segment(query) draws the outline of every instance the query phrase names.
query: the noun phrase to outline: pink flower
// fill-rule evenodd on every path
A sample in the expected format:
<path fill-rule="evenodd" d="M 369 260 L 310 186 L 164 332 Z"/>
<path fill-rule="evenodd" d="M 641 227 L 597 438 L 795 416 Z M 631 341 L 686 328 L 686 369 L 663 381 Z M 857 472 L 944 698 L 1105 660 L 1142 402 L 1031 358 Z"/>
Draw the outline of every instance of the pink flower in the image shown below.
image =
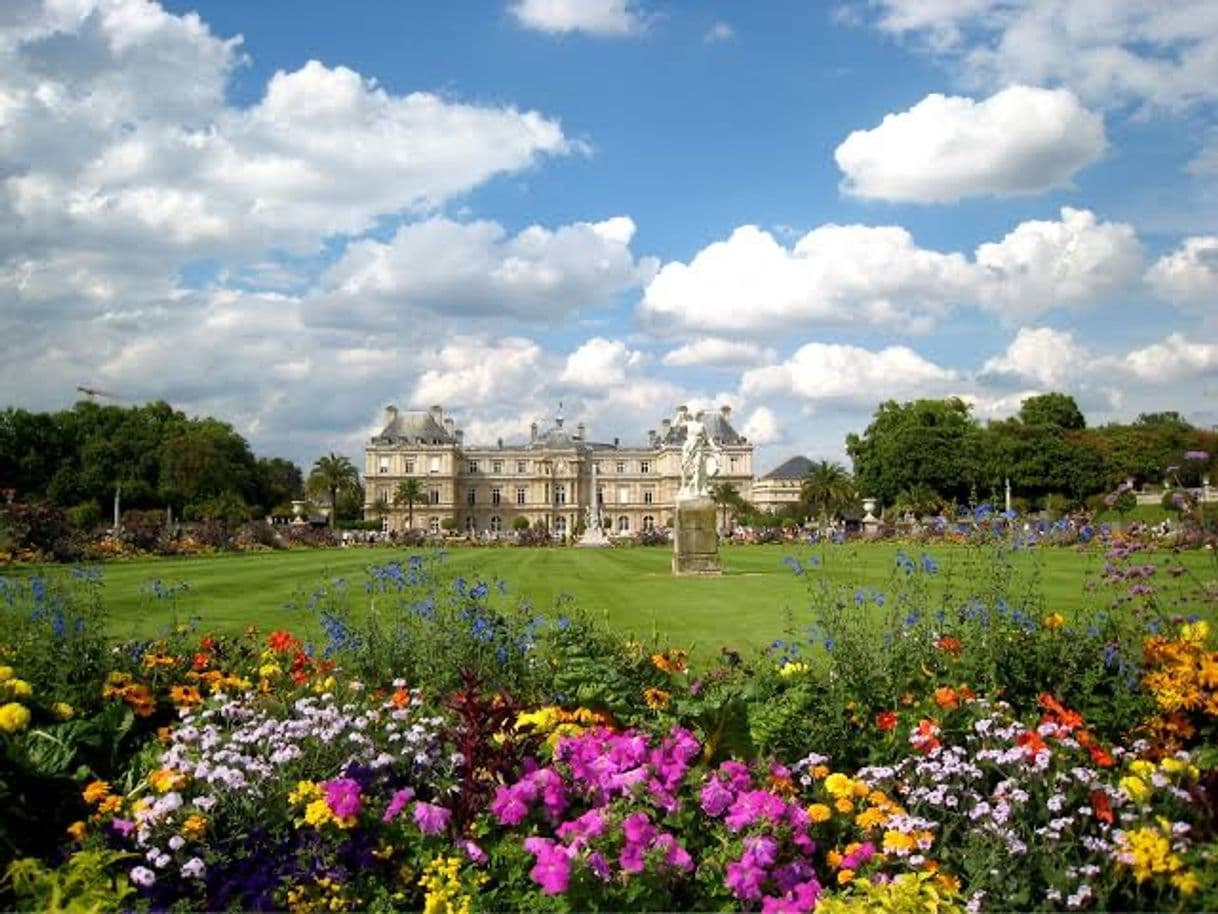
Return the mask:
<path fill-rule="evenodd" d="M 444 831 L 448 826 L 451 816 L 451 811 L 443 807 L 419 801 L 415 804 L 413 812 L 413 819 L 424 835 L 437 835 Z"/>
<path fill-rule="evenodd" d="M 751 901 L 759 899 L 762 895 L 761 886 L 765 876 L 764 871 L 747 858 L 740 861 L 729 863 L 726 869 L 725 884 L 733 893 L 736 897 L 742 900 Z"/>
<path fill-rule="evenodd" d="M 397 791 L 393 794 L 389 803 L 387 806 L 382 818 L 383 822 L 388 823 L 393 820 L 413 797 L 414 793 L 413 789 L 408 787 Z"/>
<path fill-rule="evenodd" d="M 569 887 L 570 865 L 565 849 L 548 839 L 531 837 L 524 841 L 524 849 L 536 856 L 536 864 L 529 873 L 534 882 L 541 886 L 544 892 L 551 895 L 565 893 Z"/>
<path fill-rule="evenodd" d="M 732 803 L 734 795 L 717 777 L 714 777 L 703 786 L 700 796 L 701 809 L 708 815 L 716 818 L 722 815 Z"/>
<path fill-rule="evenodd" d="M 856 850 L 851 853 L 844 856 L 841 861 L 840 868 L 854 870 L 867 863 L 874 855 L 875 851 L 875 847 L 873 843 L 869 841 L 859 846 Z"/>
<path fill-rule="evenodd" d="M 327 805 L 334 816 L 340 819 L 348 819 L 358 815 L 362 806 L 361 789 L 358 782 L 350 778 L 342 778 L 321 783 Z"/>
<path fill-rule="evenodd" d="M 463 840 L 457 843 L 465 853 L 469 860 L 476 864 L 480 865 L 486 862 L 488 858 L 484 850 L 477 844 L 470 840 Z"/>
<path fill-rule="evenodd" d="M 491 810 L 501 825 L 515 826 L 524 820 L 528 814 L 529 808 L 518 785 L 508 786 L 502 785 L 497 788 L 496 795 L 491 805 Z"/>

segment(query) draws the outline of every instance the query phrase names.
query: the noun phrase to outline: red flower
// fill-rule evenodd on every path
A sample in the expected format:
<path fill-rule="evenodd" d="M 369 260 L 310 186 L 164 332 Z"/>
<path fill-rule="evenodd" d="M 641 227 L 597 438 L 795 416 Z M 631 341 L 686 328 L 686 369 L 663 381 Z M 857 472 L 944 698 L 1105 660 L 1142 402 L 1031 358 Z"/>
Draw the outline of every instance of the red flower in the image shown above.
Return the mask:
<path fill-rule="evenodd" d="M 953 636 L 943 636 L 934 643 L 939 650 L 952 656 L 957 656 L 962 652 L 963 646 L 962 642 L 957 638 Z"/>
<path fill-rule="evenodd" d="M 294 638 L 290 632 L 283 630 L 277 630 L 268 635 L 268 644 L 271 649 L 280 653 L 285 653 L 296 650 L 300 643 Z"/>
<path fill-rule="evenodd" d="M 934 695 L 934 700 L 939 707 L 945 710 L 953 710 L 958 707 L 959 701 L 958 696 L 955 690 L 949 686 L 944 686 L 935 690 Z"/>
<path fill-rule="evenodd" d="M 1113 824 L 1115 820 L 1114 814 L 1111 807 L 1109 796 L 1103 791 L 1097 790 L 1090 793 L 1090 801 L 1093 809 L 1098 820 L 1109 824 Z"/>
<path fill-rule="evenodd" d="M 896 712 L 892 710 L 887 710 L 876 715 L 875 722 L 877 727 L 882 731 L 887 732 L 894 729 L 898 721 L 898 717 Z"/>

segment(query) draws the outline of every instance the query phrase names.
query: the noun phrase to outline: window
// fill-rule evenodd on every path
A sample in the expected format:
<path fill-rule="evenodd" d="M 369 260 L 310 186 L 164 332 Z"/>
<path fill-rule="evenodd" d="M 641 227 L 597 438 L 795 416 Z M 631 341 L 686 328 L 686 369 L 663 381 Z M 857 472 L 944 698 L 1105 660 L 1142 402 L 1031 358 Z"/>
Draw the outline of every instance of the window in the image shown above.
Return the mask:
<path fill-rule="evenodd" d="M 501 518 L 497 515 L 493 515 L 490 519 L 490 530 L 494 533 L 499 533 L 502 529 L 502 523 Z"/>
<path fill-rule="evenodd" d="M 639 469 L 640 473 L 644 474 L 648 474 L 650 471 L 650 460 L 641 460 L 640 462 Z"/>
<path fill-rule="evenodd" d="M 643 502 L 648 505 L 653 504 L 654 498 L 654 490 L 649 488 L 643 490 Z"/>
<path fill-rule="evenodd" d="M 528 471 L 527 468 L 527 461 L 521 460 L 516 461 L 516 470 L 517 474 L 524 474 Z"/>
<path fill-rule="evenodd" d="M 601 469 L 600 461 L 592 461 L 592 468 L 594 472 L 599 473 Z"/>
<path fill-rule="evenodd" d="M 616 472 L 620 474 L 626 472 L 626 462 L 623 460 L 617 460 L 615 466 Z"/>
<path fill-rule="evenodd" d="M 429 531 L 433 534 L 438 534 L 440 531 L 440 519 L 434 516 L 429 518 Z"/>
<path fill-rule="evenodd" d="M 469 460 L 467 466 L 468 472 L 473 474 L 478 473 L 479 465 L 477 460 Z"/>
<path fill-rule="evenodd" d="M 405 461 L 405 474 L 411 474 L 415 473 L 415 460 L 412 458 L 407 458 Z"/>
<path fill-rule="evenodd" d="M 617 528 L 619 533 L 628 533 L 630 529 L 630 524 L 628 516 L 623 515 L 618 518 Z"/>
<path fill-rule="evenodd" d="M 554 503 L 558 505 L 562 505 L 566 504 L 566 488 L 565 484 L 556 484 L 554 488 Z"/>
<path fill-rule="evenodd" d="M 428 500 L 430 504 L 439 504 L 441 494 L 439 488 L 430 488 L 428 495 Z"/>
<path fill-rule="evenodd" d="M 432 456 L 428 458 L 428 473 L 438 473 L 440 470 L 441 460 L 439 456 Z"/>
<path fill-rule="evenodd" d="M 567 530 L 567 522 L 565 518 L 561 517 L 556 517 L 554 524 L 554 535 L 560 538 L 565 537 Z"/>
<path fill-rule="evenodd" d="M 476 502 L 476 490 L 472 488 L 467 491 L 467 504 L 473 506 Z"/>
<path fill-rule="evenodd" d="M 390 462 L 389 457 L 385 456 L 379 457 L 378 472 L 381 474 L 387 474 L 390 470 Z"/>
<path fill-rule="evenodd" d="M 501 474 L 503 471 L 503 464 L 501 460 L 496 460 L 492 462 L 492 472 L 496 474 Z"/>
<path fill-rule="evenodd" d="M 645 515 L 642 520 L 642 529 L 645 531 L 651 531 L 655 529 L 654 517 L 650 515 Z"/>
<path fill-rule="evenodd" d="M 527 502 L 527 489 L 524 487 L 516 487 L 516 505 L 525 505 Z"/>
<path fill-rule="evenodd" d="M 618 486 L 617 497 L 617 503 L 622 504 L 627 504 L 630 500 L 630 490 L 628 486 L 621 485 L 623 486 Z"/>
<path fill-rule="evenodd" d="M 466 517 L 465 529 L 468 534 L 474 534 L 476 531 L 476 522 L 475 517 L 471 514 Z"/>
<path fill-rule="evenodd" d="M 738 458 L 734 456 L 729 458 L 729 467 L 731 472 L 734 473 L 737 471 L 738 463 Z"/>
<path fill-rule="evenodd" d="M 491 504 L 497 506 L 501 504 L 501 491 L 500 487 L 492 487 L 491 492 Z"/>
<path fill-rule="evenodd" d="M 596 490 L 596 503 L 598 506 L 603 505 L 604 501 L 604 492 L 603 487 L 598 486 Z"/>

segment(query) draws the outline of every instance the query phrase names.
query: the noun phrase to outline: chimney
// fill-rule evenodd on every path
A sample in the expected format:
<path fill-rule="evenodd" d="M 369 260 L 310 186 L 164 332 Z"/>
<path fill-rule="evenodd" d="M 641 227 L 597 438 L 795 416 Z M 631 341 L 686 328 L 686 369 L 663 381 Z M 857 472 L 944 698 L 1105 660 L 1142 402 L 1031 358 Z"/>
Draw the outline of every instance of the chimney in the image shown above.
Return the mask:
<path fill-rule="evenodd" d="M 535 442 L 538 437 L 538 424 L 535 420 L 534 422 L 530 423 L 530 442 Z"/>
<path fill-rule="evenodd" d="M 452 437 L 455 430 L 455 422 L 453 418 L 449 417 L 444 419 L 444 427 L 447 433 Z"/>
<path fill-rule="evenodd" d="M 577 424 L 576 435 L 575 437 L 580 440 L 584 440 L 586 435 L 586 428 L 585 423 L 581 422 Z"/>
<path fill-rule="evenodd" d="M 503 447 L 503 441 L 502 437 L 501 437 L 497 439 L 497 447 L 500 449 L 504 448 Z"/>
<path fill-rule="evenodd" d="M 615 448 L 619 446 L 620 439 L 617 437 L 613 438 L 613 443 Z"/>
<path fill-rule="evenodd" d="M 398 410 L 396 406 L 392 404 L 385 406 L 384 417 L 384 421 L 386 425 L 390 424 L 398 417 Z"/>
<path fill-rule="evenodd" d="M 720 411 L 722 418 L 725 422 L 730 422 L 732 413 L 732 409 L 730 405 L 725 404 L 720 407 Z"/>
<path fill-rule="evenodd" d="M 662 437 L 667 438 L 671 430 L 672 420 L 668 418 L 664 418 L 661 423 L 661 431 Z"/>
<path fill-rule="evenodd" d="M 648 436 L 649 446 L 655 447 L 657 443 L 657 435 L 656 431 L 652 429 L 653 430 L 648 430 Z"/>
<path fill-rule="evenodd" d="M 456 429 L 454 432 L 454 436 L 458 445 L 463 445 L 464 432 L 460 429 Z"/>
<path fill-rule="evenodd" d="M 688 412 L 687 405 L 683 404 L 676 407 L 676 413 L 678 417 L 679 417 Z"/>

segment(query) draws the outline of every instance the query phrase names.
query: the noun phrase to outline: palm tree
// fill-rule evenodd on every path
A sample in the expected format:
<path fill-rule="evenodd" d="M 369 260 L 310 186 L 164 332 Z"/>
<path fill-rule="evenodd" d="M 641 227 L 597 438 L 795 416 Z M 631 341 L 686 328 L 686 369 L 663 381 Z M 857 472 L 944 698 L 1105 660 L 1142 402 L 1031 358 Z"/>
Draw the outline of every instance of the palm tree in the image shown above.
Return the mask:
<path fill-rule="evenodd" d="M 723 510 L 723 518 L 721 529 L 726 532 L 728 524 L 728 510 L 739 511 L 744 502 L 733 482 L 724 482 L 711 486 L 710 493 L 711 499 Z"/>
<path fill-rule="evenodd" d="M 413 504 L 422 501 L 424 496 L 423 488 L 419 480 L 411 478 L 398 483 L 394 495 L 394 504 L 398 507 L 406 504 L 408 515 L 408 529 L 413 529 Z"/>
<path fill-rule="evenodd" d="M 800 502 L 806 516 L 824 520 L 840 512 L 857 499 L 857 494 L 851 474 L 839 463 L 823 460 L 813 464 L 805 475 L 801 487 Z"/>
<path fill-rule="evenodd" d="M 922 483 L 915 483 L 898 493 L 893 500 L 892 511 L 898 517 L 909 514 L 919 517 L 936 513 L 943 506 L 943 500 L 934 490 Z"/>
<path fill-rule="evenodd" d="M 349 492 L 359 487 L 360 479 L 358 471 L 348 457 L 331 452 L 328 456 L 319 458 L 314 464 L 309 476 L 308 488 L 315 493 L 325 493 L 329 496 L 331 529 L 335 526 L 339 494 Z"/>

